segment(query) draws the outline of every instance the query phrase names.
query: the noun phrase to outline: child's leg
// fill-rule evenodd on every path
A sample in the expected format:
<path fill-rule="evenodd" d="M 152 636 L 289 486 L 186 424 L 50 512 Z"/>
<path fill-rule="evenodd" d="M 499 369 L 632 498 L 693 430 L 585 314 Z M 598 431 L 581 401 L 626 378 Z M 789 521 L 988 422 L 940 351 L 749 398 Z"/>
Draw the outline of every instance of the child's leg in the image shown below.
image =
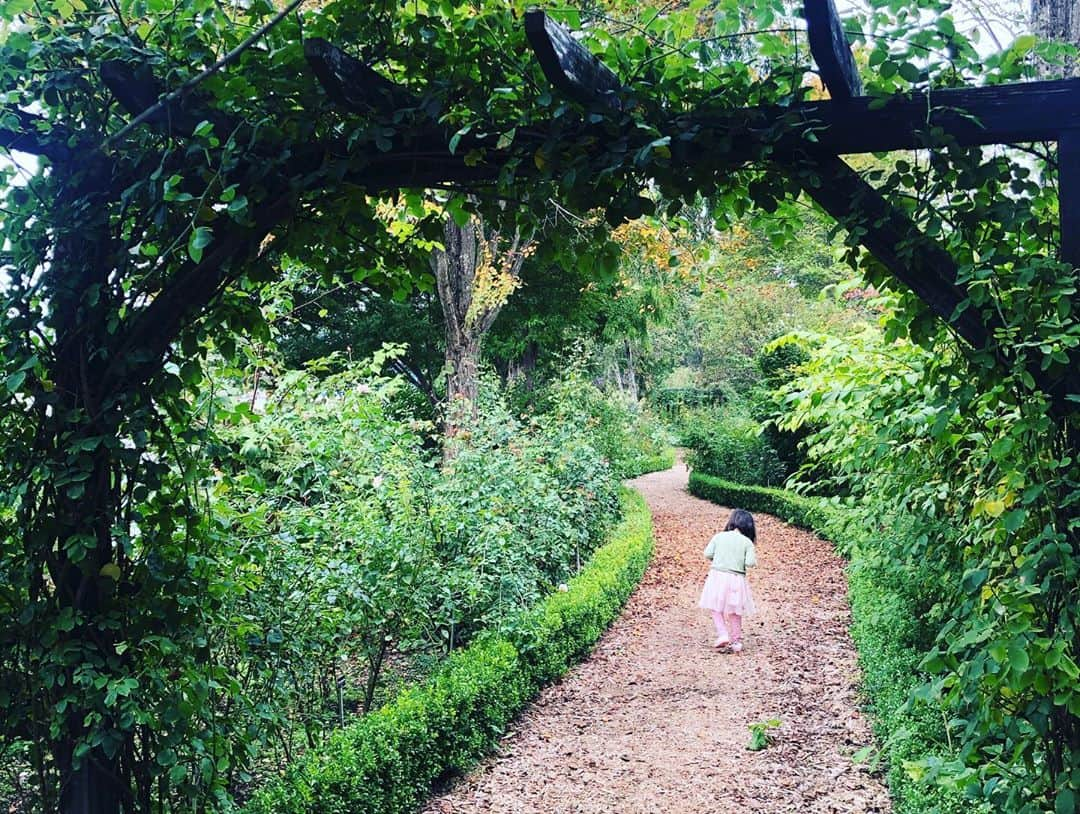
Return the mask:
<path fill-rule="evenodd" d="M 723 644 L 731 641 L 731 637 L 725 623 L 724 615 L 718 611 L 712 611 L 712 616 L 717 634 L 717 644 Z"/>
<path fill-rule="evenodd" d="M 732 642 L 741 642 L 742 636 L 742 623 L 740 614 L 724 614 L 723 619 L 726 627 L 730 632 Z"/>

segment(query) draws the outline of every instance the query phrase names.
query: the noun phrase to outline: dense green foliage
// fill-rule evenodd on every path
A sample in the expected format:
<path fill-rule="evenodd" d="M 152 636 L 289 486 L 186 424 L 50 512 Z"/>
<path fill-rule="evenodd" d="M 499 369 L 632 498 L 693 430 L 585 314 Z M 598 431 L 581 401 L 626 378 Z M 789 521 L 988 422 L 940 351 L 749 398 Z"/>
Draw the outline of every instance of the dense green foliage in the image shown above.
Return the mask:
<path fill-rule="evenodd" d="M 930 649 L 920 667 L 932 675 L 915 696 L 944 711 L 949 746 L 907 765 L 908 770 L 1009 812 L 1070 811 L 1074 809 L 1080 704 L 1076 645 L 1078 504 L 1080 492 L 1075 425 L 1055 418 L 1045 398 L 1024 388 L 1027 372 L 1022 366 L 1009 377 L 985 376 L 984 369 L 942 341 L 926 348 L 870 335 L 823 341 L 799 377 L 787 388 L 788 425 L 814 421 L 818 429 L 809 438 L 809 455 L 827 463 L 838 485 L 851 495 L 861 523 L 871 530 L 864 546 L 889 581 L 902 581 L 924 629 L 920 646 Z M 1064 303 L 1075 285 L 1056 273 L 1054 264 L 1040 263 L 1049 300 Z M 1051 345 L 1036 345 L 1033 353 L 1052 354 Z M 1066 329 L 1071 342 L 1078 340 L 1076 324 Z M 1032 318 L 1019 307 L 1009 318 Z"/>
<path fill-rule="evenodd" d="M 803 227 L 792 197 L 829 179 L 769 162 L 774 140 L 806 132 L 806 118 L 793 114 L 758 135 L 726 115 L 744 105 L 785 105 L 811 94 L 803 43 L 775 26 L 788 12 L 781 0 L 626 7 L 634 20 L 616 36 L 591 13 L 557 11 L 627 83 L 625 105 L 588 109 L 554 92 L 527 51 L 519 1 L 269 3 L 10 0 L 0 5 L 0 307 L 0 701 L 6 710 L 0 742 L 29 764 L 26 783 L 38 809 L 72 811 L 81 795 L 108 812 L 219 808 L 263 741 L 265 710 L 228 668 L 252 649 L 279 647 L 274 625 L 242 619 L 243 642 L 220 633 L 263 575 L 221 568 L 253 555 L 236 527 L 249 520 L 271 552 L 278 518 L 251 511 L 260 483 L 283 487 L 282 514 L 308 539 L 354 530 L 379 540 L 368 569 L 395 564 L 395 540 L 419 515 L 382 527 L 372 503 L 357 514 L 305 512 L 306 490 L 333 485 L 335 505 L 359 497 L 329 471 L 281 468 L 252 448 L 260 469 L 246 484 L 220 423 L 246 421 L 235 403 L 221 410 L 209 359 L 236 360 L 237 336 L 270 339 L 262 307 L 289 258 L 335 286 L 359 283 L 399 297 L 432 290 L 427 263 L 447 215 L 463 224 L 474 207 L 509 231 L 570 219 L 576 239 L 543 241 L 535 262 L 611 284 L 623 255 L 592 208 L 613 223 L 703 200 L 687 219 L 725 228 L 750 210 L 776 245 L 792 245 Z M 1075 270 L 1053 260 L 1060 238 L 1053 155 L 963 148 L 932 131 L 933 149 L 868 168 L 868 178 L 957 260 L 966 314 L 994 328 L 985 346 L 960 351 L 912 293 L 902 293 L 886 316 L 887 336 L 921 342 L 931 355 L 907 367 L 861 365 L 873 375 L 831 400 L 815 385 L 791 404 L 801 426 L 823 424 L 814 445 L 843 492 L 946 523 L 956 533 L 905 546 L 907 558 L 929 557 L 967 580 L 941 637 L 937 685 L 959 721 L 957 761 L 927 770 L 1015 812 L 1075 806 L 1080 735 L 1076 679 L 1076 429 L 1068 377 L 1078 348 Z M 869 93 L 1013 80 L 1032 73 L 1032 36 L 983 59 L 938 0 L 874 0 L 851 21 L 867 54 Z M 697 363 L 731 379 L 741 391 L 755 347 L 789 324 L 787 285 L 770 299 L 752 290 L 710 295 L 718 318 Z M 392 79 L 400 88 L 370 103 L 321 83 L 304 54 L 320 37 L 338 43 Z M 515 462 L 512 442 L 491 426 L 473 459 L 463 454 L 463 484 L 492 451 L 498 473 L 519 487 L 556 482 Z M 490 574 L 467 574 L 460 593 L 481 596 L 465 628 L 494 617 Z M 647 285 L 610 312 L 626 327 L 669 296 Z M 880 289 L 892 281 L 858 247 L 863 223 L 844 223 L 850 256 Z M 521 495 L 493 525 L 495 551 L 524 511 L 548 506 Z M 793 283 L 813 289 L 832 273 L 818 246 Z M 565 566 L 530 566 L 511 596 L 522 599 Z M 447 501 L 472 502 L 466 526 L 484 512 L 478 498 L 445 485 Z M 222 514 L 216 488 L 234 486 L 238 504 Z M 619 378 L 636 387 L 638 372 L 619 361 Z M 287 568 L 267 584 L 280 591 L 294 574 Z M 407 601 L 398 589 L 379 600 Z"/>
<path fill-rule="evenodd" d="M 660 469 L 670 468 L 674 461 L 674 451 L 670 445 L 668 434 L 653 417 L 638 404 L 631 404 L 618 393 L 604 393 L 585 379 L 583 364 L 579 363 L 568 370 L 563 377 L 552 382 L 540 392 L 527 394 L 532 409 L 537 409 L 574 436 L 587 438 L 620 478 L 629 478 Z"/>
<path fill-rule="evenodd" d="M 720 407 L 717 411 L 692 413 L 683 418 L 682 443 L 691 450 L 687 460 L 690 467 L 696 471 L 744 484 L 775 486 L 781 484 L 788 473 L 776 451 L 761 431 L 760 425 L 748 417 Z"/>
<path fill-rule="evenodd" d="M 256 814 L 408 814 L 423 800 L 436 779 L 467 768 L 493 745 L 514 713 L 545 683 L 560 675 L 589 649 L 618 612 L 644 572 L 653 548 L 649 513 L 640 495 L 624 492 L 625 518 L 577 576 L 539 605 L 504 624 L 502 632 L 485 635 L 452 657 L 424 684 L 404 691 L 390 704 L 335 735 L 259 793 L 244 810 Z"/>
<path fill-rule="evenodd" d="M 430 426 L 409 411 L 411 384 L 385 374 L 401 351 L 390 347 L 369 362 L 345 364 L 332 358 L 309 370 L 280 369 L 263 358 L 253 367 L 259 378 L 233 370 L 215 371 L 214 398 L 200 407 L 203 453 L 188 474 L 206 524 L 186 564 L 206 595 L 187 652 L 164 642 L 159 633 L 132 625 L 125 632 L 123 651 L 140 680 L 120 687 L 117 701 L 134 710 L 190 706 L 177 689 L 198 680 L 213 697 L 208 718 L 166 712 L 158 725 L 168 742 L 140 784 L 168 777 L 175 803 L 213 793 L 223 804 L 276 762 L 287 765 L 353 715 L 378 706 L 406 675 L 426 669 L 485 630 L 500 629 L 576 573 L 618 518 L 617 473 L 601 450 L 617 451 L 619 467 L 653 464 L 655 430 L 578 375 L 546 388 L 544 408 L 522 420 L 510 411 L 496 379 L 486 379 L 477 422 L 455 440 L 456 455 L 443 466 Z M 15 743 L 5 771 L 24 772 L 34 763 L 32 744 Z M 155 673 L 185 678 L 185 684 L 147 681 Z M 25 650 L 6 654 L 12 660 L 29 658 Z"/>

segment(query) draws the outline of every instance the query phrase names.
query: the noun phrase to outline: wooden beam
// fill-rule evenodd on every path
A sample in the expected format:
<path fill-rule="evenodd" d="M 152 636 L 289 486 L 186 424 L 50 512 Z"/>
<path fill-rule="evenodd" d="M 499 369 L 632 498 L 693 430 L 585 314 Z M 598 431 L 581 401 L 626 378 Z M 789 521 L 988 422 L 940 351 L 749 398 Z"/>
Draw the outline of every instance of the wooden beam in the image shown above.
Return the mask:
<path fill-rule="evenodd" d="M 99 67 L 99 75 L 123 108 L 135 117 L 153 107 L 166 95 L 167 90 L 148 64 L 116 60 L 107 60 Z M 191 137 L 198 126 L 205 121 L 210 121 L 219 137 L 224 138 L 235 129 L 236 123 L 232 118 L 212 108 L 203 96 L 196 92 L 165 104 L 146 120 L 146 124 L 173 135 Z"/>
<path fill-rule="evenodd" d="M 863 96 L 841 101 L 810 102 L 786 107 L 764 107 L 710 112 L 704 109 L 684 116 L 686 123 L 717 131 L 791 129 L 814 134 L 817 147 L 837 155 L 927 148 L 950 140 L 965 146 L 1054 141 L 1066 130 L 1080 130 L 1080 78 L 969 88 L 947 89 L 881 98 Z M 733 163 L 754 158 L 759 145 L 749 145 L 744 155 L 737 151 L 731 155 Z M 794 134 L 778 146 L 792 146 L 805 140 Z"/>
<path fill-rule="evenodd" d="M 959 336 L 976 349 L 989 349 L 1004 369 L 1008 369 L 1010 361 L 994 336 L 1002 324 L 993 317 L 985 321 L 975 306 L 967 306 L 957 315 L 956 310 L 967 297 L 964 288 L 957 283 L 957 266 L 952 256 L 933 240 L 925 236 L 911 218 L 888 202 L 855 171 L 838 157 L 816 152 L 799 156 L 798 161 L 787 166 L 792 175 L 802 181 L 803 190 L 842 225 L 861 230 L 860 242 L 887 268 L 891 275 L 913 291 L 939 317 L 951 325 Z M 1038 388 L 1051 397 L 1056 414 L 1066 415 L 1077 410 L 1077 405 L 1067 400 L 1066 395 L 1080 393 L 1080 353 L 1073 351 L 1069 364 L 1053 372 L 1042 369 L 1038 361 L 1031 362 L 1027 368 Z"/>
<path fill-rule="evenodd" d="M 804 0 L 804 10 L 808 28 L 808 38 L 811 52 L 819 68 L 820 75 L 833 100 L 840 101 L 862 95 L 862 83 L 842 24 L 833 0 Z"/>
<path fill-rule="evenodd" d="M 528 40 L 545 75 L 554 86 L 571 98 L 585 105 L 601 104 L 618 110 L 622 108 L 624 87 L 616 75 L 598 58 L 576 40 L 567 27 L 553 20 L 542 10 L 533 9 L 525 13 L 525 29 Z"/>
<path fill-rule="evenodd" d="M 46 157 L 54 164 L 67 162 L 74 154 L 74 150 L 67 145 L 71 135 L 65 128 L 58 126 L 36 114 L 29 113 L 12 105 L 0 106 L 0 117 L 15 122 L 16 128 L 0 128 L 0 150 L 18 151 Z"/>
<path fill-rule="evenodd" d="M 323 88 L 335 103 L 364 114 L 388 117 L 403 109 L 415 109 L 421 107 L 421 101 L 406 88 L 387 79 L 361 61 L 348 54 L 336 46 L 321 38 L 304 39 L 304 55 Z"/>
<path fill-rule="evenodd" d="M 994 326 L 986 326 L 975 308 L 966 308 L 957 315 L 956 310 L 967 297 L 966 291 L 957 282 L 957 266 L 953 257 L 935 241 L 925 235 L 908 215 L 890 203 L 841 158 L 815 150 L 802 153 L 791 163 L 783 164 L 792 176 L 799 180 L 806 194 L 847 229 L 859 234 L 859 240 L 892 275 L 922 299 L 936 315 L 952 325 L 958 334 L 973 347 L 984 348 L 990 340 Z"/>

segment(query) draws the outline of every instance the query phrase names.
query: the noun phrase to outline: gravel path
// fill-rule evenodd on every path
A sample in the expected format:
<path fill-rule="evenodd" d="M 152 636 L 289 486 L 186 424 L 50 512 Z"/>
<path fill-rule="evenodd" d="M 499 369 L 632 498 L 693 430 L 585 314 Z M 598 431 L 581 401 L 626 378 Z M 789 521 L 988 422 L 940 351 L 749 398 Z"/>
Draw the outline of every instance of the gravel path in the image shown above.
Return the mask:
<path fill-rule="evenodd" d="M 621 616 L 600 641 L 592 656 L 539 696 L 502 740 L 499 752 L 426 806 L 426 814 L 493 812 L 509 814 L 677 814 L 682 812 L 760 814 L 775 812 L 890 812 L 887 790 L 879 778 L 851 761 L 851 753 L 872 741 L 868 724 L 858 710 L 856 655 L 847 631 L 849 619 L 842 563 L 828 543 L 766 515 L 757 515 L 759 567 L 750 576 L 759 611 L 744 627 L 745 651 L 738 655 L 714 653 L 712 623 L 696 603 L 707 568 L 701 552 L 710 535 L 722 527 L 728 511 L 686 493 L 687 470 L 683 465 L 630 482 L 645 496 L 653 512 L 657 549 L 653 563 Z M 762 751 L 748 752 L 749 725 L 773 718 L 782 721 L 773 745 Z"/>

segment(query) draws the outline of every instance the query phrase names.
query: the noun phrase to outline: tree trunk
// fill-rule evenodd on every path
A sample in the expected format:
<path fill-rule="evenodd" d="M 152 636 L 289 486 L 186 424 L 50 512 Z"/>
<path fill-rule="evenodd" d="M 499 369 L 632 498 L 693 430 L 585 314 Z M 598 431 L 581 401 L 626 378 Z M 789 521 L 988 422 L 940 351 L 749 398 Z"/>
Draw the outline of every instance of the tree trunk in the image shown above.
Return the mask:
<path fill-rule="evenodd" d="M 478 392 L 478 380 L 482 343 L 482 337 L 466 334 L 453 337 L 447 336 L 445 359 L 447 394 L 445 409 L 445 429 L 447 437 L 453 437 L 476 418 L 476 403 Z"/>
<path fill-rule="evenodd" d="M 626 390 L 629 397 L 635 404 L 639 399 L 639 392 L 636 365 L 634 355 L 633 348 L 629 340 L 625 340 L 625 347 L 627 358 L 627 366 L 626 370 L 627 382 L 627 386 Z"/>
<path fill-rule="evenodd" d="M 1076 0 L 1032 0 L 1031 9 L 1031 20 L 1032 30 L 1041 37 L 1048 40 L 1067 43 L 1080 46 L 1080 2 Z M 1075 76 L 1079 67 L 1075 60 L 1068 60 L 1064 66 L 1040 64 L 1039 69 L 1044 78 L 1052 78 L 1056 76 Z"/>
<path fill-rule="evenodd" d="M 485 237 L 483 224 L 474 218 L 460 226 L 448 217 L 444 227 L 444 249 L 433 254 L 431 264 L 436 280 L 437 291 L 445 322 L 445 356 L 446 394 L 443 420 L 445 438 L 454 438 L 476 419 L 479 368 L 484 336 L 490 329 L 508 296 L 518 285 L 520 270 L 528 247 L 521 248 L 520 236 L 516 235 L 508 250 L 500 252 L 500 235 L 496 232 Z M 452 445 L 445 446 L 447 457 L 453 454 Z"/>

